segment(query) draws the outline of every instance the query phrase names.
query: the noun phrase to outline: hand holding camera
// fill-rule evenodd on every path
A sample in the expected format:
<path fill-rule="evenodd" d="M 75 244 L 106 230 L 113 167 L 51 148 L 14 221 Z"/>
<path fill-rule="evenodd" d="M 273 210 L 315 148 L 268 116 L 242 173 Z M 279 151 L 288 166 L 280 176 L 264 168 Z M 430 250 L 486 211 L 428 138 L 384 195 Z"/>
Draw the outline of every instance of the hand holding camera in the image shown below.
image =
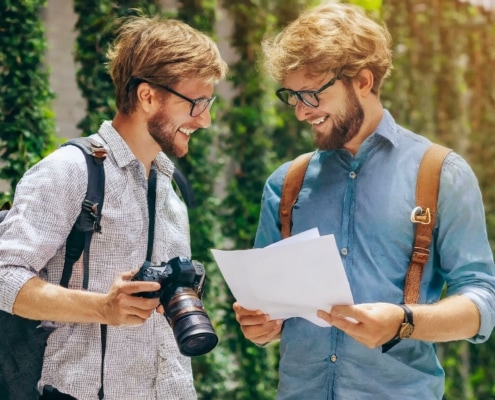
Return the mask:
<path fill-rule="evenodd" d="M 203 305 L 201 299 L 205 278 L 205 270 L 202 264 L 194 260 L 190 260 L 185 257 L 175 257 L 166 263 L 162 262 L 159 266 L 153 266 L 150 262 L 146 261 L 137 273 L 132 277 L 131 281 L 146 281 L 157 282 L 161 285 L 159 291 L 137 293 L 136 296 L 148 298 L 158 298 L 165 311 L 164 315 L 172 329 L 180 351 L 183 355 L 191 357 L 205 354 L 212 350 L 218 342 L 218 338 Z"/>

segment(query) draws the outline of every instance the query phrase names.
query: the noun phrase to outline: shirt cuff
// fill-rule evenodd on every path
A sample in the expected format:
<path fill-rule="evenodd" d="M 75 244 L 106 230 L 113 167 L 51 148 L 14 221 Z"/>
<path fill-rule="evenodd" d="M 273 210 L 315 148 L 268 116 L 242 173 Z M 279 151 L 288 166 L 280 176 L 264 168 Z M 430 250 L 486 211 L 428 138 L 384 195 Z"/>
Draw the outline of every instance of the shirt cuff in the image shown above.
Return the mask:
<path fill-rule="evenodd" d="M 37 276 L 34 272 L 28 270 L 21 267 L 15 267 L 9 266 L 0 268 L 0 309 L 4 311 L 12 314 L 14 304 L 17 297 L 18 293 L 27 281 Z"/>
<path fill-rule="evenodd" d="M 471 287 L 469 292 L 459 293 L 474 302 L 477 307 L 480 314 L 480 326 L 478 334 L 467 340 L 470 342 L 475 344 L 485 342 L 490 337 L 493 327 L 495 324 L 495 313 L 491 310 L 495 310 L 495 303 L 493 294 L 488 289 L 482 288 L 473 288 Z"/>

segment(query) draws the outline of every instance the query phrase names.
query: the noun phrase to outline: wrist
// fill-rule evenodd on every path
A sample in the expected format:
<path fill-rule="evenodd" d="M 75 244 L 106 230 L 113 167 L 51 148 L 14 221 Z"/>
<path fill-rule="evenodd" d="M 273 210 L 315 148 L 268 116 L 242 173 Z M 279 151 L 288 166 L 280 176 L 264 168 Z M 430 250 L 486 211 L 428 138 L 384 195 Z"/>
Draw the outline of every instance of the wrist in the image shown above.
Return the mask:
<path fill-rule="evenodd" d="M 399 336 L 401 340 L 410 338 L 414 331 L 415 326 L 414 325 L 414 316 L 412 310 L 406 305 L 400 304 L 402 305 L 398 305 L 404 310 L 404 319 L 399 329 Z"/>
<path fill-rule="evenodd" d="M 397 344 L 402 340 L 410 338 L 414 330 L 414 316 L 412 310 L 408 306 L 403 304 L 398 305 L 403 311 L 403 318 L 397 331 L 394 337 L 389 341 L 382 345 L 382 353 L 385 353 Z"/>

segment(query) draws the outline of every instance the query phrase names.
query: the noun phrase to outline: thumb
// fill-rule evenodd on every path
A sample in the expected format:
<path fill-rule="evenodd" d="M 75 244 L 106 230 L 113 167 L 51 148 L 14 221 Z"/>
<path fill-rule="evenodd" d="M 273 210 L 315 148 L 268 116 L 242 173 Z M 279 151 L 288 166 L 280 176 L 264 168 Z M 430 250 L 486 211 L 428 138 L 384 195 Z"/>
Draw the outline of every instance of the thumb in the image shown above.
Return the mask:
<path fill-rule="evenodd" d="M 123 273 L 121 273 L 118 277 L 121 279 L 125 281 L 127 281 L 131 280 L 134 275 L 136 275 L 136 273 L 140 270 L 137 268 Z"/>

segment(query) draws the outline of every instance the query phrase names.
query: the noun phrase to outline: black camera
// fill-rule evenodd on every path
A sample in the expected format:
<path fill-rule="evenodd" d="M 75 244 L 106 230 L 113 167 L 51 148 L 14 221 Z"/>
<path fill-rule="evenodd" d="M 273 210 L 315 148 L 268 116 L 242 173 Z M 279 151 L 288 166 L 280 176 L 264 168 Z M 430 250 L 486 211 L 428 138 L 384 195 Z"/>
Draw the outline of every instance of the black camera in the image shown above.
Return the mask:
<path fill-rule="evenodd" d="M 166 263 L 162 262 L 159 266 L 153 266 L 149 261 L 145 262 L 138 272 L 130 280 L 135 281 L 155 281 L 161 284 L 161 289 L 155 292 L 142 292 L 135 295 L 142 297 L 151 298 L 160 297 L 160 303 L 165 309 L 164 315 L 171 327 L 180 351 L 183 355 L 191 357 L 205 354 L 212 350 L 218 343 L 218 338 L 203 305 L 201 300 L 205 278 L 205 270 L 202 264 L 194 260 L 190 260 L 185 257 L 175 257 Z"/>

